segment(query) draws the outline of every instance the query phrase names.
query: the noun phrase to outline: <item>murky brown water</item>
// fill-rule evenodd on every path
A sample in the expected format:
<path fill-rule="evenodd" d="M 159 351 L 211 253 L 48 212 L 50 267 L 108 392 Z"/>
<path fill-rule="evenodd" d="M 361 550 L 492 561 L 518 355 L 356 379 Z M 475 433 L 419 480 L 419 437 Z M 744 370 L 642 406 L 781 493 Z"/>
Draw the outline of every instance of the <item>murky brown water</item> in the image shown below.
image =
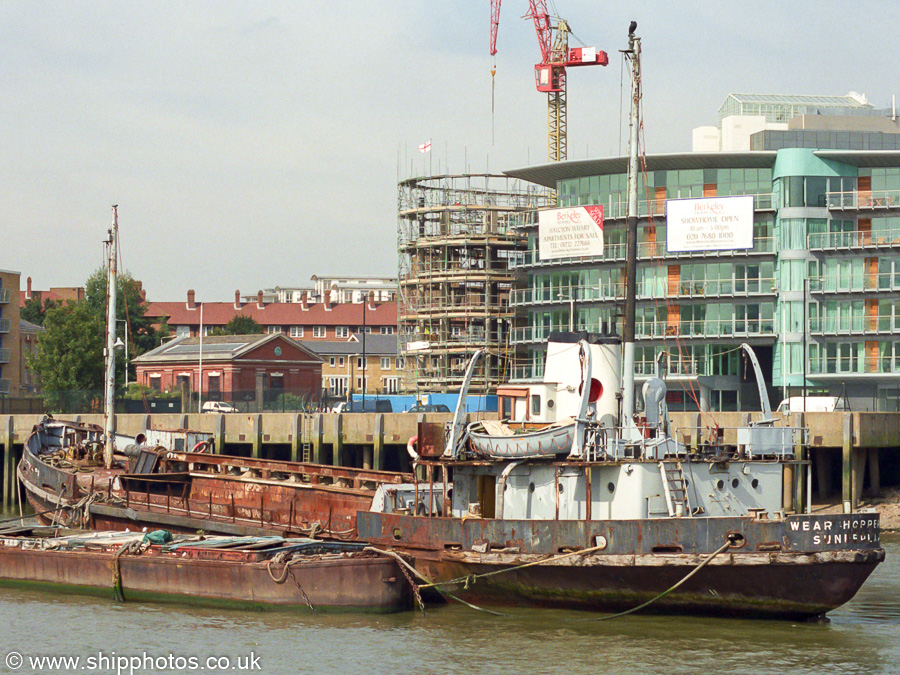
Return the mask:
<path fill-rule="evenodd" d="M 491 617 L 459 606 L 431 608 L 425 618 L 416 612 L 378 617 L 355 615 L 329 616 L 211 610 L 187 606 L 117 603 L 105 599 L 0 589 L 0 672 L 33 673 L 91 672 L 95 673 L 222 672 L 291 673 L 322 672 L 355 673 L 475 673 L 601 672 L 608 673 L 702 673 L 731 672 L 786 675 L 832 673 L 897 673 L 900 662 L 900 538 L 885 536 L 886 559 L 852 602 L 829 615 L 830 624 L 798 624 L 789 622 L 636 616 L 600 623 L 585 622 L 586 614 L 551 610 L 515 610 L 506 618 Z M 79 656 L 75 669 L 29 661 L 35 656 Z M 11 650 L 22 654 L 24 662 L 17 670 L 5 661 Z M 207 662 L 208 657 L 227 657 L 229 661 Z"/>

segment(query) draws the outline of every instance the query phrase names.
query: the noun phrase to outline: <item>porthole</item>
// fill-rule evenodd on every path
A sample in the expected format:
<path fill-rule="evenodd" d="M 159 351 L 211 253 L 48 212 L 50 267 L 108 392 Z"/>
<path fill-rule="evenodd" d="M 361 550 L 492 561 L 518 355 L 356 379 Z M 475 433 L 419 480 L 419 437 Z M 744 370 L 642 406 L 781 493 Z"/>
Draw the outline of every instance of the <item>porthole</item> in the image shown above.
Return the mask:
<path fill-rule="evenodd" d="M 613 493 L 615 490 L 615 485 L 613 482 L 609 482 L 607 485 L 607 490 L 608 488 L 609 493 Z"/>
<path fill-rule="evenodd" d="M 688 479 L 686 477 L 684 480 L 684 486 L 687 487 L 691 484 L 690 483 Z"/>
<path fill-rule="evenodd" d="M 395 529 L 394 527 L 392 534 L 392 538 L 397 541 L 400 541 L 402 537 L 402 533 L 401 528 L 397 527 Z"/>
<path fill-rule="evenodd" d="M 553 400 L 552 399 L 548 399 L 546 405 L 548 409 L 552 409 L 553 408 L 555 404 Z"/>
<path fill-rule="evenodd" d="M 564 485 L 561 483 L 559 483 L 558 486 L 558 493 L 561 494 L 563 493 L 564 489 Z"/>
<path fill-rule="evenodd" d="M 731 482 L 732 488 L 737 488 L 739 484 L 739 480 L 736 478 L 734 478 Z"/>
<path fill-rule="evenodd" d="M 717 481 L 716 485 L 717 489 L 721 491 L 724 490 L 725 485 L 724 481 L 720 479 L 720 480 Z"/>
<path fill-rule="evenodd" d="M 535 490 L 535 484 L 532 482 L 530 482 L 529 485 L 529 492 L 533 493 Z"/>
<path fill-rule="evenodd" d="M 754 489 L 758 488 L 759 484 L 759 480 L 755 478 L 751 480 L 751 487 Z"/>

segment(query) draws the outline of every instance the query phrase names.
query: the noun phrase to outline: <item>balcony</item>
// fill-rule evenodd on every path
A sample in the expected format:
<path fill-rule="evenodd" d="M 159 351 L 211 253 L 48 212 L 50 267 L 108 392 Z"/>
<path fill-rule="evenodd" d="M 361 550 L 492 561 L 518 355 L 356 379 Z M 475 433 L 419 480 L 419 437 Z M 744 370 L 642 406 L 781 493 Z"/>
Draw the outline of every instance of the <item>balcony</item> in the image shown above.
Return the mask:
<path fill-rule="evenodd" d="M 776 338 L 775 324 L 774 319 L 740 319 L 732 318 L 721 320 L 705 320 L 683 321 L 670 323 L 663 321 L 638 321 L 635 332 L 637 340 L 655 340 L 672 338 L 691 339 L 742 338 Z M 527 326 L 513 329 L 512 340 L 515 344 L 539 343 L 546 340 L 552 331 L 567 330 L 567 326 Z M 574 328 L 579 331 L 601 332 L 598 326 L 578 324 Z"/>
<path fill-rule="evenodd" d="M 11 356 L 11 349 L 7 348 L 0 348 L 0 363 L 9 363 Z"/>
<path fill-rule="evenodd" d="M 666 203 L 669 199 L 638 199 L 638 217 L 666 217 Z M 611 200 L 603 204 L 604 212 L 604 220 L 624 219 L 627 215 L 627 199 Z M 752 196 L 754 200 L 754 211 L 769 211 L 774 210 L 773 193 L 768 193 L 739 196 Z"/>
<path fill-rule="evenodd" d="M 751 256 L 771 254 L 775 252 L 775 242 L 773 237 L 754 238 L 754 247 L 750 249 L 742 249 L 718 251 L 668 252 L 665 241 L 655 242 L 639 242 L 638 247 L 638 260 L 648 260 L 701 259 L 743 256 Z M 554 267 L 576 265 L 582 266 L 607 262 L 624 262 L 626 243 L 610 243 L 605 245 L 603 256 L 540 260 L 539 251 L 533 250 L 511 253 L 509 259 L 509 266 L 511 270 L 536 267 Z"/>
<path fill-rule="evenodd" d="M 900 273 L 893 273 L 889 272 L 874 274 L 869 274 L 853 276 L 849 274 L 841 274 L 837 273 L 809 277 L 809 292 L 815 294 L 844 294 L 900 291 Z"/>
<path fill-rule="evenodd" d="M 883 211 L 900 210 L 900 190 L 830 192 L 826 193 L 826 205 L 829 210 L 846 211 Z"/>
<path fill-rule="evenodd" d="M 10 302 L 11 293 L 11 289 L 0 289 L 0 304 L 6 304 Z"/>
<path fill-rule="evenodd" d="M 900 336 L 900 317 L 896 318 L 889 316 L 873 316 L 871 317 L 812 317 L 809 322 L 809 333 L 814 336 L 827 337 L 853 336 L 858 337 L 887 336 Z"/>
<path fill-rule="evenodd" d="M 889 230 L 887 231 L 865 232 L 854 231 L 850 232 L 814 233 L 807 235 L 809 251 L 827 251 L 881 249 L 891 249 L 900 248 L 900 230 Z"/>

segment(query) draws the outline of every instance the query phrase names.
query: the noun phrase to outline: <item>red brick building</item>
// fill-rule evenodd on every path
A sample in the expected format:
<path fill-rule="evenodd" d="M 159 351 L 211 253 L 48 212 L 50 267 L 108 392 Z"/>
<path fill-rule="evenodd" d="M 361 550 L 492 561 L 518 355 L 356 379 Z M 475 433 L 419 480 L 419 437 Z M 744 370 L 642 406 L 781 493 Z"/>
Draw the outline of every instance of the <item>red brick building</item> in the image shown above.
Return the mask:
<path fill-rule="evenodd" d="M 191 393 L 202 392 L 202 400 L 237 401 L 250 401 L 283 393 L 304 396 L 318 397 L 322 384 L 322 359 L 304 346 L 280 334 L 262 335 L 233 335 L 204 337 L 202 341 L 202 354 L 200 338 L 181 337 L 175 339 L 134 359 L 138 383 L 163 391 L 179 389 L 185 384 Z"/>
<path fill-rule="evenodd" d="M 187 292 L 187 302 L 150 302 L 146 316 L 160 323 L 164 320 L 177 337 L 200 335 L 201 319 L 205 334 L 216 328 L 223 328 L 236 316 L 250 317 L 270 333 L 283 333 L 298 340 L 347 340 L 352 334 L 365 332 L 373 334 L 394 335 L 397 331 L 397 305 L 395 301 L 376 303 L 371 299 L 366 303 L 336 303 L 331 300 L 330 293 L 326 292 L 324 302 L 310 303 L 305 297 L 298 303 L 264 303 L 261 290 L 255 303 L 241 302 L 240 292 L 236 290 L 234 302 L 196 302 L 194 290 Z"/>

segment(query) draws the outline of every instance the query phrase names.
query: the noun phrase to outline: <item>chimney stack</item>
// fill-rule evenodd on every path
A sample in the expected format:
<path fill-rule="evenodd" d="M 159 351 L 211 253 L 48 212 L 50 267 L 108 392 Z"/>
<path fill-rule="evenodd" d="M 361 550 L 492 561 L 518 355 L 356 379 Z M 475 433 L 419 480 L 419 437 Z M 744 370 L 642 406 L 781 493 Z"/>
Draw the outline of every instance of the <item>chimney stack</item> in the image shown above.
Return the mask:
<path fill-rule="evenodd" d="M 259 309 L 263 309 L 264 307 L 263 296 L 263 291 L 259 289 L 257 296 L 257 305 Z"/>
<path fill-rule="evenodd" d="M 196 309 L 195 296 L 195 291 L 191 288 L 187 293 L 187 309 Z"/>
<path fill-rule="evenodd" d="M 303 290 L 301 294 L 301 311 L 308 311 L 308 291 Z"/>
<path fill-rule="evenodd" d="M 241 309 L 240 295 L 240 291 L 236 289 L 235 294 L 235 298 L 234 307 L 237 311 Z"/>
<path fill-rule="evenodd" d="M 332 307 L 331 306 L 331 289 L 327 290 L 324 290 L 323 299 L 323 306 L 326 311 L 330 311 Z"/>
<path fill-rule="evenodd" d="M 375 310 L 375 292 L 370 290 L 367 295 L 368 306 L 367 310 L 371 311 Z"/>
<path fill-rule="evenodd" d="M 29 276 L 26 281 L 27 286 L 26 287 L 26 291 L 25 298 L 27 299 L 31 299 L 32 295 L 32 278 Z"/>

